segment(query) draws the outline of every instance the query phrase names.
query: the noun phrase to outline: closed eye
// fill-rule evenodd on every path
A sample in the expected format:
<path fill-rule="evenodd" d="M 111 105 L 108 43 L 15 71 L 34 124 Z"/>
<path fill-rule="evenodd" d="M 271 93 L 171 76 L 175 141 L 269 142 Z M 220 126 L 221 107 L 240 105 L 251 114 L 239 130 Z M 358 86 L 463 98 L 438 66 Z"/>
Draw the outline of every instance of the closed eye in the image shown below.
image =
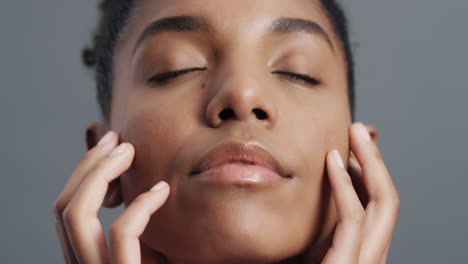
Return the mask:
<path fill-rule="evenodd" d="M 290 80 L 295 81 L 308 85 L 313 86 L 320 85 L 321 83 L 322 82 L 318 79 L 314 77 L 307 74 L 300 74 L 291 72 L 281 71 L 275 71 L 271 73 L 278 74 L 280 74 L 286 77 L 292 79 Z"/>
<path fill-rule="evenodd" d="M 158 74 L 152 76 L 148 79 L 148 83 L 151 84 L 158 85 L 163 84 L 169 81 L 190 73 L 198 73 L 199 71 L 206 70 L 206 68 L 190 68 L 186 69 L 183 69 L 178 71 L 174 71 L 166 72 Z"/>
<path fill-rule="evenodd" d="M 201 71 L 206 70 L 206 68 L 187 68 L 189 69 L 184 69 L 177 71 L 172 71 L 154 75 L 148 79 L 148 83 L 158 85 L 163 84 L 169 81 L 190 73 L 195 73 Z M 320 80 L 307 74 L 300 74 L 291 72 L 281 71 L 275 71 L 274 74 L 280 74 L 289 78 L 293 80 L 293 81 L 297 81 L 305 84 L 315 86 L 321 84 Z"/>

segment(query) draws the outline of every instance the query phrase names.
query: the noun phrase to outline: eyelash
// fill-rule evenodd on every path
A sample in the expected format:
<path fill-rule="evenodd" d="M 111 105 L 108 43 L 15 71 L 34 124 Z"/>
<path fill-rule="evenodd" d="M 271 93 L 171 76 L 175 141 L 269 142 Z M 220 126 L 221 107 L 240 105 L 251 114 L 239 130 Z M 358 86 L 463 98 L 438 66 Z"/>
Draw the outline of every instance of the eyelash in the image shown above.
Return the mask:
<path fill-rule="evenodd" d="M 206 68 L 191 68 L 187 69 L 183 69 L 183 70 L 167 72 L 160 74 L 155 75 L 149 78 L 148 83 L 153 84 L 162 84 L 170 80 L 170 79 L 174 79 L 182 75 L 192 72 L 197 71 L 206 70 Z"/>
<path fill-rule="evenodd" d="M 188 68 L 190 69 L 185 69 L 177 71 L 173 71 L 155 75 L 151 77 L 148 81 L 148 83 L 153 84 L 162 84 L 170 80 L 191 72 L 197 71 L 206 70 L 206 68 Z M 308 85 L 315 86 L 321 84 L 320 80 L 307 74 L 299 74 L 290 72 L 282 71 L 275 71 L 274 73 L 281 74 L 293 79 L 293 80 L 301 82 Z"/>
<path fill-rule="evenodd" d="M 321 84 L 321 81 L 318 79 L 314 77 L 307 74 L 300 74 L 291 72 L 281 71 L 276 71 L 272 73 L 276 73 L 281 74 L 293 79 L 293 80 L 301 82 L 307 85 L 316 86 Z"/>

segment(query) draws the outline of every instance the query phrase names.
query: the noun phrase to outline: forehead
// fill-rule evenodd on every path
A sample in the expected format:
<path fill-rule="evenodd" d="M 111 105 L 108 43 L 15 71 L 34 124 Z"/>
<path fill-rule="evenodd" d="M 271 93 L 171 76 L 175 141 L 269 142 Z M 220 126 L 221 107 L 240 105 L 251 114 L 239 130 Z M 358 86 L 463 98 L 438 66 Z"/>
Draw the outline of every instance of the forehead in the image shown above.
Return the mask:
<path fill-rule="evenodd" d="M 203 15 L 209 17 L 211 22 L 220 27 L 242 27 L 267 18 L 278 16 L 312 18 L 326 24 L 326 16 L 322 10 L 318 1 L 314 0 L 237 0 L 160 0 L 141 0 L 136 2 L 132 18 L 139 20 L 145 20 L 160 17 L 182 14 L 194 14 Z"/>
<path fill-rule="evenodd" d="M 275 18 L 284 17 L 305 19 L 316 23 L 321 26 L 335 46 L 339 46 L 339 42 L 336 37 L 325 12 L 318 0 L 244 0 L 228 1 L 214 0 L 139 0 L 135 5 L 126 27 L 123 31 L 121 36 L 126 44 L 135 43 L 138 39 L 140 35 L 150 23 L 158 19 L 167 17 L 185 15 L 205 17 L 214 30 L 216 34 L 228 39 L 241 38 L 245 40 L 258 38 L 260 32 L 264 31 L 266 26 Z"/>

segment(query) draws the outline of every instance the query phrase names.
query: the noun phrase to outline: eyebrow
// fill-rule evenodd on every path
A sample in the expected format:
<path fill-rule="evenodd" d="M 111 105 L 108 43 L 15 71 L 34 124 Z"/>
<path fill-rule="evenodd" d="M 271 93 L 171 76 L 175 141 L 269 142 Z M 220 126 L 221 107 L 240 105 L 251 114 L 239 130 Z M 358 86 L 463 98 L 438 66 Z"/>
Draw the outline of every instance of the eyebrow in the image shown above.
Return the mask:
<path fill-rule="evenodd" d="M 201 16 L 193 16 L 183 15 L 181 16 L 175 16 L 162 18 L 154 21 L 147 26 L 141 34 L 138 39 L 133 50 L 133 54 L 139 46 L 147 39 L 163 32 L 211 32 L 213 29 L 205 18 Z M 297 18 L 280 17 L 274 20 L 267 28 L 267 33 L 278 33 L 282 34 L 287 33 L 294 33 L 303 32 L 317 35 L 327 42 L 333 52 L 334 50 L 334 46 L 329 36 L 325 31 L 318 23 L 308 20 Z"/>
<path fill-rule="evenodd" d="M 138 39 L 135 45 L 133 52 L 147 39 L 160 33 L 165 32 L 206 32 L 211 31 L 209 25 L 206 20 L 202 17 L 196 16 L 174 16 L 172 17 L 168 17 L 156 20 L 149 24 L 144 30 Z"/>
<path fill-rule="evenodd" d="M 270 26 L 267 32 L 274 33 L 296 33 L 301 32 L 310 33 L 322 37 L 328 44 L 334 52 L 334 47 L 330 37 L 325 31 L 318 23 L 308 20 L 297 18 L 288 18 L 282 17 L 274 20 Z"/>

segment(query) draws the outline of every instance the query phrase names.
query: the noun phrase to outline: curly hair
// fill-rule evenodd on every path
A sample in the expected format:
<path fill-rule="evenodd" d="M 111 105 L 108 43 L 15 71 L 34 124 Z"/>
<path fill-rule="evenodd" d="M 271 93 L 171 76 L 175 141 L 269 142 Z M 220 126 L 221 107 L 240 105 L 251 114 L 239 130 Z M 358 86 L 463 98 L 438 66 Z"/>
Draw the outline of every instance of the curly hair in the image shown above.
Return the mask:
<path fill-rule="evenodd" d="M 135 0 L 103 0 L 99 5 L 100 13 L 100 17 L 98 26 L 93 38 L 93 42 L 91 46 L 84 49 L 82 53 L 82 58 L 85 65 L 94 71 L 96 84 L 97 98 L 102 118 L 108 121 L 110 117 L 110 104 L 112 96 L 112 78 L 114 51 L 120 33 L 126 24 L 134 5 Z M 354 120 L 354 88 L 355 84 L 354 67 L 354 61 L 349 39 L 347 18 L 341 5 L 335 0 L 320 0 L 321 3 L 337 35 L 341 41 L 342 46 L 346 60 L 347 74 L 348 96 L 351 109 L 351 114 Z"/>

